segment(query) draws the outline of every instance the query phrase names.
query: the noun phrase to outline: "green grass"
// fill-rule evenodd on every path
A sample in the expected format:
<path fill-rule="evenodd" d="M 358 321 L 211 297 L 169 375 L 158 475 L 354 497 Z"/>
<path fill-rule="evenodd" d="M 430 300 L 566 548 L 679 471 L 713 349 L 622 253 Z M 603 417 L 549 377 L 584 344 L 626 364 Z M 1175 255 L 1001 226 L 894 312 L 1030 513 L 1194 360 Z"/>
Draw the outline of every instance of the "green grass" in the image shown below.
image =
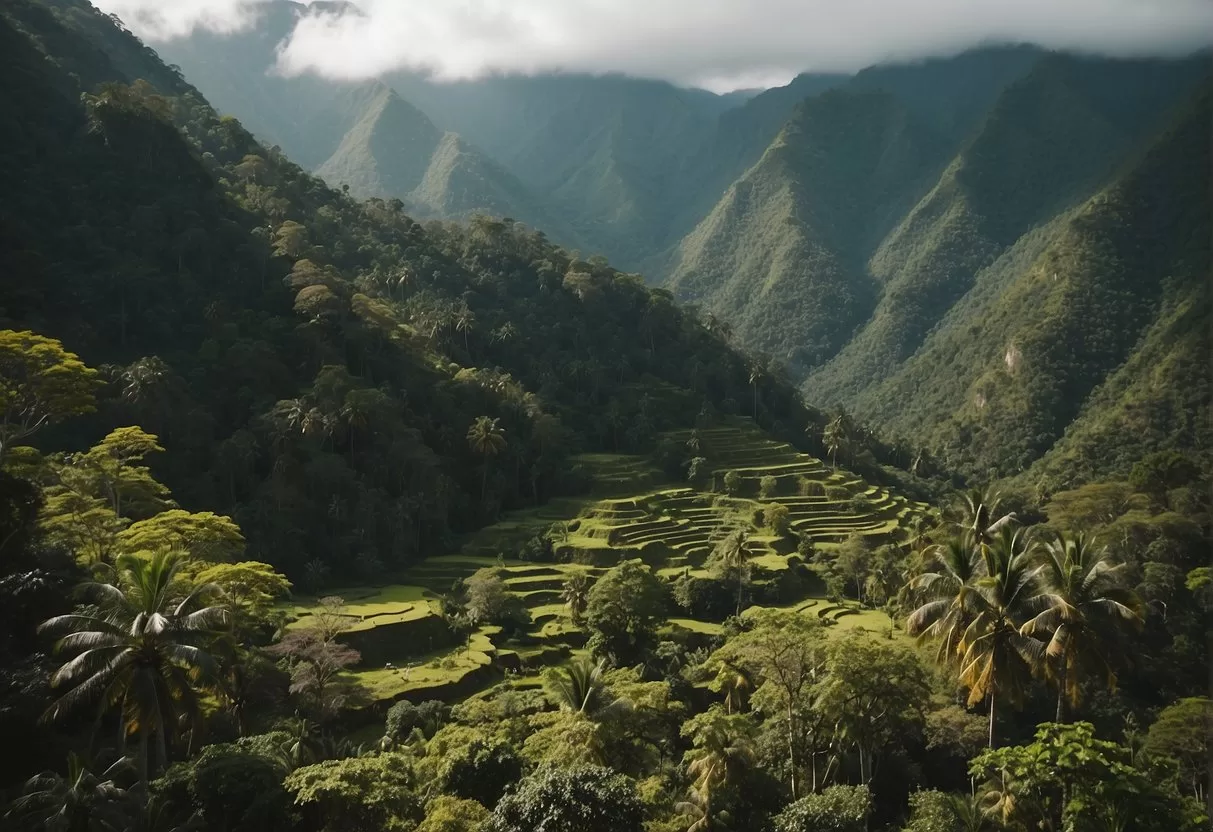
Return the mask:
<path fill-rule="evenodd" d="M 407 692 L 446 686 L 460 682 L 470 673 L 490 664 L 496 651 L 490 637 L 498 628 L 485 628 L 472 636 L 469 647 L 461 646 L 452 651 L 442 651 L 419 659 L 410 667 L 368 669 L 351 672 L 348 676 L 362 686 L 374 701 L 394 700 Z"/>

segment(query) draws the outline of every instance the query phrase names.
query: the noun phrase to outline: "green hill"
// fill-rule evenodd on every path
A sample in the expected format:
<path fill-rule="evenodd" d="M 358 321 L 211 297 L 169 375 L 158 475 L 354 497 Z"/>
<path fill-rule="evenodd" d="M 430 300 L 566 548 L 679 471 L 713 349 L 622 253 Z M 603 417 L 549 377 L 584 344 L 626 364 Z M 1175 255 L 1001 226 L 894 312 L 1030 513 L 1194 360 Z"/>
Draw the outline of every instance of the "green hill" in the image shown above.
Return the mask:
<path fill-rule="evenodd" d="M 866 254 L 898 216 L 932 168 L 933 141 L 929 133 L 889 94 L 835 91 L 804 102 L 759 162 L 729 189 L 714 210 L 682 243 L 668 284 L 680 299 L 702 305 L 734 323 L 739 338 L 753 347 L 785 358 L 790 344 L 810 362 L 835 353 L 848 338 L 853 328 L 869 314 L 878 288 L 865 271 Z"/>

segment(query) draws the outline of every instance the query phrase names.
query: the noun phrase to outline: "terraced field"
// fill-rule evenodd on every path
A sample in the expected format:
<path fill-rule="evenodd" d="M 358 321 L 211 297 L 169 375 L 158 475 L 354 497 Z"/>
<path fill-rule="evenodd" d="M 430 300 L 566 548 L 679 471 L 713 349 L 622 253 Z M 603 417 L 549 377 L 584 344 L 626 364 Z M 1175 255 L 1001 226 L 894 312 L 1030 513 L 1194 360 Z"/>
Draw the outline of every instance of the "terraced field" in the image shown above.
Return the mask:
<path fill-rule="evenodd" d="M 639 558 L 667 579 L 688 572 L 699 574 L 717 541 L 734 529 L 745 528 L 752 564 L 771 573 L 787 569 L 799 536 L 809 537 L 817 547 L 829 549 L 856 534 L 879 541 L 900 539 L 905 520 L 926 508 L 770 438 L 742 418 L 707 428 L 670 434 L 670 438 L 691 444 L 707 462 L 708 476 L 697 486 L 661 482 L 657 469 L 644 457 L 600 454 L 579 456 L 574 462 L 593 476 L 595 485 L 589 497 L 558 499 L 536 509 L 517 512 L 465 539 L 458 553 L 433 557 L 393 578 L 391 586 L 330 591 L 346 598 L 348 626 L 342 637 L 363 652 L 363 667 L 355 674 L 377 702 L 406 698 L 462 699 L 504 672 L 529 674 L 546 664 L 562 661 L 584 644 L 585 634 L 572 624 L 561 601 L 561 587 L 577 571 L 593 579 L 622 560 Z M 441 617 L 440 599 L 459 581 L 486 567 L 498 568 L 509 590 L 523 599 L 534 624 L 526 637 L 504 644 L 498 628 L 482 628 L 465 643 L 454 636 Z M 809 597 L 789 607 L 817 617 L 841 630 L 859 627 L 886 633 L 892 625 L 885 613 Z M 531 563 L 515 559 L 523 543 L 541 533 L 551 536 L 557 563 Z M 709 637 L 720 632 L 719 623 L 671 617 L 667 629 L 692 637 Z M 762 526 L 762 508 L 774 502 L 787 507 L 790 533 L 780 535 Z M 294 626 L 305 626 L 311 608 L 306 600 L 290 610 Z M 734 471 L 732 494 L 723 494 L 726 473 Z"/>

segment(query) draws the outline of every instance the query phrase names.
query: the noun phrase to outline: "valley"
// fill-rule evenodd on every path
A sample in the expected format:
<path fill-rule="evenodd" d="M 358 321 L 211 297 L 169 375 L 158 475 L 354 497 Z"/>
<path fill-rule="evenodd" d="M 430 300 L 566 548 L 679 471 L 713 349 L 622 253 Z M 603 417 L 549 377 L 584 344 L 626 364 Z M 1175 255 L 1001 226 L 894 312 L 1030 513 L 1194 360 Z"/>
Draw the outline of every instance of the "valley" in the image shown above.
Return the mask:
<path fill-rule="evenodd" d="M 429 557 L 386 586 L 333 588 L 325 594 L 342 597 L 346 624 L 339 638 L 358 650 L 366 667 L 351 674 L 352 681 L 368 690 L 372 706 L 404 698 L 413 701 L 460 699 L 510 673 L 511 684 L 538 684 L 538 670 L 583 650 L 587 635 L 573 620 L 561 593 L 571 575 L 584 575 L 591 582 L 623 560 L 639 560 L 668 582 L 684 575 L 710 580 L 706 563 L 715 548 L 734 530 L 744 530 L 746 559 L 751 569 L 743 612 L 768 607 L 794 610 L 845 631 L 858 627 L 883 635 L 894 623 L 886 614 L 825 593 L 825 585 L 797 551 L 798 541 L 809 540 L 815 550 L 829 552 L 850 539 L 869 545 L 906 542 L 915 523 L 925 522 L 930 509 L 773 440 L 745 418 L 735 422 L 672 433 L 665 438 L 682 443 L 693 441 L 706 461 L 703 481 L 697 488 L 666 482 L 645 456 L 595 455 L 571 460 L 591 470 L 595 489 L 585 498 L 562 498 L 537 509 L 512 513 L 473 534 L 455 554 Z M 496 574 L 509 592 L 522 600 L 533 629 L 505 637 L 500 626 L 488 624 L 468 633 L 466 644 L 453 644 L 444 616 L 443 598 L 481 569 Z M 669 635 L 683 642 L 721 633 L 720 621 L 700 619 L 685 610 L 668 619 Z M 552 548 L 540 559 L 525 562 L 514 558 L 527 539 L 547 536 Z M 301 597 L 289 606 L 290 627 L 306 627 L 313 608 Z M 763 510 L 772 504 L 788 508 L 783 529 L 773 529 L 764 523 Z"/>

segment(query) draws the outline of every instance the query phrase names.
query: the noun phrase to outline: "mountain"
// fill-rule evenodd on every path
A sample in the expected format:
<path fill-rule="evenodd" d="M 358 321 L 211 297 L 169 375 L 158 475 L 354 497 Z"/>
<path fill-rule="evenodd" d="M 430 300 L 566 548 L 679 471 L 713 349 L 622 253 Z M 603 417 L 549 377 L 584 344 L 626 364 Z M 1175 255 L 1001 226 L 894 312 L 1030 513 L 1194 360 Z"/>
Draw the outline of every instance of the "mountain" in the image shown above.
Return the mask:
<path fill-rule="evenodd" d="M 937 138 L 889 94 L 834 91 L 804 102 L 755 166 L 730 187 L 716 207 L 682 243 L 668 285 L 678 298 L 705 306 L 733 322 L 740 340 L 766 352 L 793 344 L 810 359 L 835 352 L 871 309 L 877 288 L 865 271 L 865 252 L 888 231 L 916 188 L 932 171 L 932 160 L 939 156 Z"/>
<path fill-rule="evenodd" d="M 1144 151 L 1207 77 L 1207 61 L 1121 61 L 1050 55 L 1025 48 L 988 51 L 906 67 L 876 68 L 802 104 L 776 140 L 674 251 L 668 284 L 676 296 L 732 322 L 742 343 L 772 354 L 803 381 L 807 396 L 939 451 L 949 466 L 975 476 L 1018 474 L 1048 453 L 1099 386 L 1127 359 L 1164 300 L 1154 287 L 1160 266 L 1173 262 L 1182 237 L 1169 237 L 1149 261 L 1133 260 L 1122 290 L 1139 299 L 1138 313 L 1114 328 L 1116 346 L 1084 366 L 1082 382 L 1059 370 L 1048 375 L 1057 395 L 1032 407 L 1036 416 L 998 417 L 989 391 L 975 389 L 989 361 L 975 358 L 968 345 L 1019 319 L 1024 327 L 1044 326 L 1051 311 L 1035 302 L 1011 315 L 1019 283 L 1043 258 L 1074 249 L 1086 252 L 1072 267 L 1092 282 L 1112 263 L 1094 252 L 1143 237 L 1152 220 L 1148 212 L 1133 213 L 1098 245 L 1065 232 L 1092 200 L 1105 199 Z M 1208 149 L 1190 141 L 1155 153 L 1177 159 L 1177 177 L 1199 171 Z M 1165 186 L 1189 196 L 1174 220 L 1185 228 L 1198 228 L 1208 203 L 1176 182 Z M 1116 452 L 1074 468 L 1090 475 L 1122 469 L 1132 454 Z M 892 134 L 876 113 L 898 110 L 904 129 Z M 1091 404 L 1087 422 L 1105 423 L 1106 395 Z M 842 126 L 846 134 L 832 144 L 823 140 L 822 122 Z M 1187 269 L 1208 264 L 1207 249 L 1187 251 Z M 1200 443 L 1190 431 L 1163 431 L 1186 446 Z M 1123 312 L 1123 300 L 1103 299 Z"/>
<path fill-rule="evenodd" d="M 0 86 L 0 329 L 32 330 L 61 341 L 104 376 L 97 412 L 45 437 L 50 447 L 88 448 L 116 425 L 139 425 L 157 435 L 164 450 L 151 464 L 183 509 L 215 511 L 238 520 L 249 554 L 303 581 L 321 574 L 346 582 L 405 565 L 507 510 L 585 491 L 592 473 L 577 461 L 579 451 L 651 453 L 661 431 L 686 428 L 702 413 L 736 412 L 740 401 L 759 423 L 819 453 L 802 426 L 822 421 L 787 383 L 773 378 L 751 383 L 744 355 L 656 290 L 600 261 L 584 261 L 523 226 L 488 219 L 423 227 L 389 201 L 358 202 L 257 141 L 235 119 L 220 116 L 179 74 L 84 0 L 14 0 L 0 8 L 0 71 L 23 82 Z M 428 204 L 456 213 L 466 209 L 467 148 L 379 90 L 379 116 L 436 145 L 426 161 L 381 174 L 402 177 Z M 495 436 L 491 461 L 469 444 L 468 430 L 478 424 Z M 374 124 L 364 147 L 375 148 Z"/>

